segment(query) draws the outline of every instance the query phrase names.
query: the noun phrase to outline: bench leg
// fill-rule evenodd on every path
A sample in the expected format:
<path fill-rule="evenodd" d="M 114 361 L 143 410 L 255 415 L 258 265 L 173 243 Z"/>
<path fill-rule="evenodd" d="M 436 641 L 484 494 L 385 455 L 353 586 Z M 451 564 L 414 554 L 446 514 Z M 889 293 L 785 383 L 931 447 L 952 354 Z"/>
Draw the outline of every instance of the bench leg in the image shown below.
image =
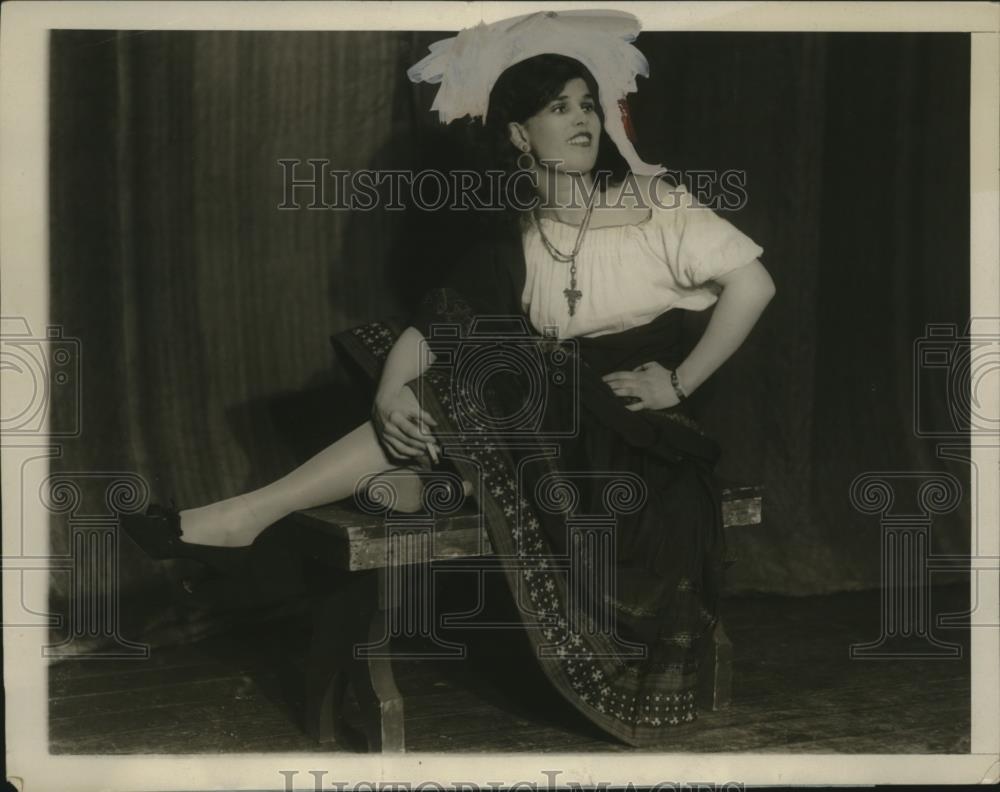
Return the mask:
<path fill-rule="evenodd" d="M 403 701 L 394 679 L 389 649 L 384 640 L 393 607 L 379 596 L 380 574 L 369 572 L 353 574 L 346 591 L 326 596 L 315 603 L 313 631 L 306 667 L 306 686 L 305 724 L 307 732 L 320 743 L 332 742 L 355 748 L 358 736 L 344 720 L 344 705 L 348 684 L 352 689 L 360 711 L 365 742 L 369 751 L 404 751 Z"/>
<path fill-rule="evenodd" d="M 350 651 L 353 644 L 351 637 L 351 621 L 348 615 L 348 600 L 342 593 L 323 596 L 314 605 L 312 636 L 305 667 L 305 731 L 319 743 L 339 742 L 344 735 L 341 726 L 344 699 L 348 678 Z"/>
<path fill-rule="evenodd" d="M 351 682 L 362 716 L 362 724 L 370 752 L 405 752 L 404 706 L 402 697 L 395 683 L 391 658 L 387 648 L 356 657 L 352 664 Z M 390 614 L 387 610 L 379 609 L 372 616 L 366 638 L 370 647 L 383 639 Z"/>
<path fill-rule="evenodd" d="M 699 678 L 699 695 L 701 707 L 716 711 L 730 707 L 732 692 L 732 645 L 720 620 L 712 630 L 700 661 Z"/>
<path fill-rule="evenodd" d="M 320 743 L 341 742 L 339 725 L 340 714 L 343 710 L 347 678 L 340 668 L 331 667 L 318 674 L 306 682 L 307 693 L 305 718 L 308 732 L 313 739 Z"/>

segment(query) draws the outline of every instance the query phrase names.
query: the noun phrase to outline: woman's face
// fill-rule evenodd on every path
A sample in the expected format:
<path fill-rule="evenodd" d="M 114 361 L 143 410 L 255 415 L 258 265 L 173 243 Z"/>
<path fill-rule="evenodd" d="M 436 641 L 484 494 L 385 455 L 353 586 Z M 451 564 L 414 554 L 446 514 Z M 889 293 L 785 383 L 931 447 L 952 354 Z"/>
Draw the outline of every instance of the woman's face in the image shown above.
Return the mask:
<path fill-rule="evenodd" d="M 551 101 L 536 114 L 521 124 L 511 124 L 511 142 L 520 149 L 526 142 L 537 161 L 553 163 L 560 171 L 586 173 L 591 171 L 596 163 L 601 126 L 594 99 L 586 82 L 581 78 L 574 78 L 567 82 L 560 95 Z"/>

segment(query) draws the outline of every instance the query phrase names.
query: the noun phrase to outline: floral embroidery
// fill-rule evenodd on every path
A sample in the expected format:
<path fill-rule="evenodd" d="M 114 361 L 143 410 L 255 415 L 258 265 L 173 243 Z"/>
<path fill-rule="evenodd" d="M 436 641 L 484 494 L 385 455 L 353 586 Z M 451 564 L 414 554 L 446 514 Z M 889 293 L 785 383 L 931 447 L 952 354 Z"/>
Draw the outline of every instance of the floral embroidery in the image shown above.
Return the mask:
<path fill-rule="evenodd" d="M 379 359 L 384 359 L 388 354 L 396 340 L 394 334 L 384 324 L 376 322 L 371 324 L 355 328 L 350 331 L 360 341 Z"/>
<path fill-rule="evenodd" d="M 520 494 L 518 483 L 509 471 L 510 462 L 503 448 L 487 442 L 468 455 L 478 466 L 485 506 L 489 503 L 509 520 L 508 534 L 490 538 L 496 553 L 519 556 L 518 588 L 526 590 L 527 602 L 519 605 L 523 613 L 546 625 L 541 634 L 546 641 L 538 647 L 545 662 L 558 664 L 577 699 L 601 714 L 605 724 L 609 715 L 619 721 L 614 732 L 631 734 L 639 727 L 657 727 L 689 722 L 696 718 L 694 690 L 668 693 L 661 687 L 678 684 L 675 680 L 691 670 L 682 664 L 669 664 L 663 669 L 669 677 L 653 680 L 651 688 L 640 683 L 639 671 L 617 657 L 608 658 L 606 648 L 578 625 L 569 623 L 560 613 L 566 596 L 564 569 L 550 561 L 547 539 L 529 501 Z M 451 289 L 437 289 L 427 294 L 421 308 L 437 321 L 459 323 L 467 327 L 473 316 L 471 306 Z M 448 419 L 461 430 L 464 426 L 451 391 L 450 373 L 431 369 L 423 376 Z M 382 323 L 373 323 L 352 331 L 374 357 L 383 363 L 395 340 L 393 332 Z M 679 631 L 665 640 L 681 647 L 691 647 L 692 634 Z M 698 429 L 691 419 L 677 413 L 661 413 L 667 418 Z M 639 615 L 652 615 L 641 608 L 630 608 L 609 598 L 614 607 Z M 690 581 L 680 580 L 679 590 L 693 590 Z M 596 655 L 593 648 L 601 646 L 602 656 Z"/>

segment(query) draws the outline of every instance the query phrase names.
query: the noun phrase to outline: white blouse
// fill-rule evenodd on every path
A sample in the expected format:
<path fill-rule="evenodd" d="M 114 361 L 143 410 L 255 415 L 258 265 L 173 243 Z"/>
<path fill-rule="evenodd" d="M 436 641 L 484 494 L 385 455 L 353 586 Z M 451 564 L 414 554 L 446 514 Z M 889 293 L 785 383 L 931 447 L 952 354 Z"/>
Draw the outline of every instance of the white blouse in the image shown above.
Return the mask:
<path fill-rule="evenodd" d="M 710 281 L 758 258 L 764 249 L 715 212 L 698 204 L 683 185 L 675 189 L 676 199 L 662 201 L 666 207 L 652 205 L 648 218 L 637 224 L 589 228 L 577 257 L 577 289 L 582 293 L 571 318 L 563 290 L 570 286 L 569 264 L 554 260 L 546 249 L 533 222 L 522 236 L 527 275 L 521 303 L 538 333 L 554 326 L 560 337 L 595 336 L 618 332 L 647 323 L 670 308 L 703 310 L 716 302 L 721 288 Z M 577 240 L 578 227 L 542 217 L 539 221 L 547 238 L 558 250 L 569 253 Z"/>

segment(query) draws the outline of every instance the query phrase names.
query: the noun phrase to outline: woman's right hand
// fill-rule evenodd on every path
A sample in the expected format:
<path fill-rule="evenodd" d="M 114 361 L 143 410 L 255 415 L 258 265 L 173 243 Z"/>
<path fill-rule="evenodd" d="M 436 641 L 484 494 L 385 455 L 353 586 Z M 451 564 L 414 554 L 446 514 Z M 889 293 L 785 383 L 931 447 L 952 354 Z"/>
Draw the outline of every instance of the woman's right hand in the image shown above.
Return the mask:
<path fill-rule="evenodd" d="M 398 390 L 376 396 L 372 412 L 373 424 L 378 435 L 387 449 L 397 457 L 403 459 L 412 459 L 427 454 L 436 464 L 439 460 L 440 450 L 429 428 L 436 426 L 436 422 L 420 405 L 413 391 L 406 385 Z"/>

